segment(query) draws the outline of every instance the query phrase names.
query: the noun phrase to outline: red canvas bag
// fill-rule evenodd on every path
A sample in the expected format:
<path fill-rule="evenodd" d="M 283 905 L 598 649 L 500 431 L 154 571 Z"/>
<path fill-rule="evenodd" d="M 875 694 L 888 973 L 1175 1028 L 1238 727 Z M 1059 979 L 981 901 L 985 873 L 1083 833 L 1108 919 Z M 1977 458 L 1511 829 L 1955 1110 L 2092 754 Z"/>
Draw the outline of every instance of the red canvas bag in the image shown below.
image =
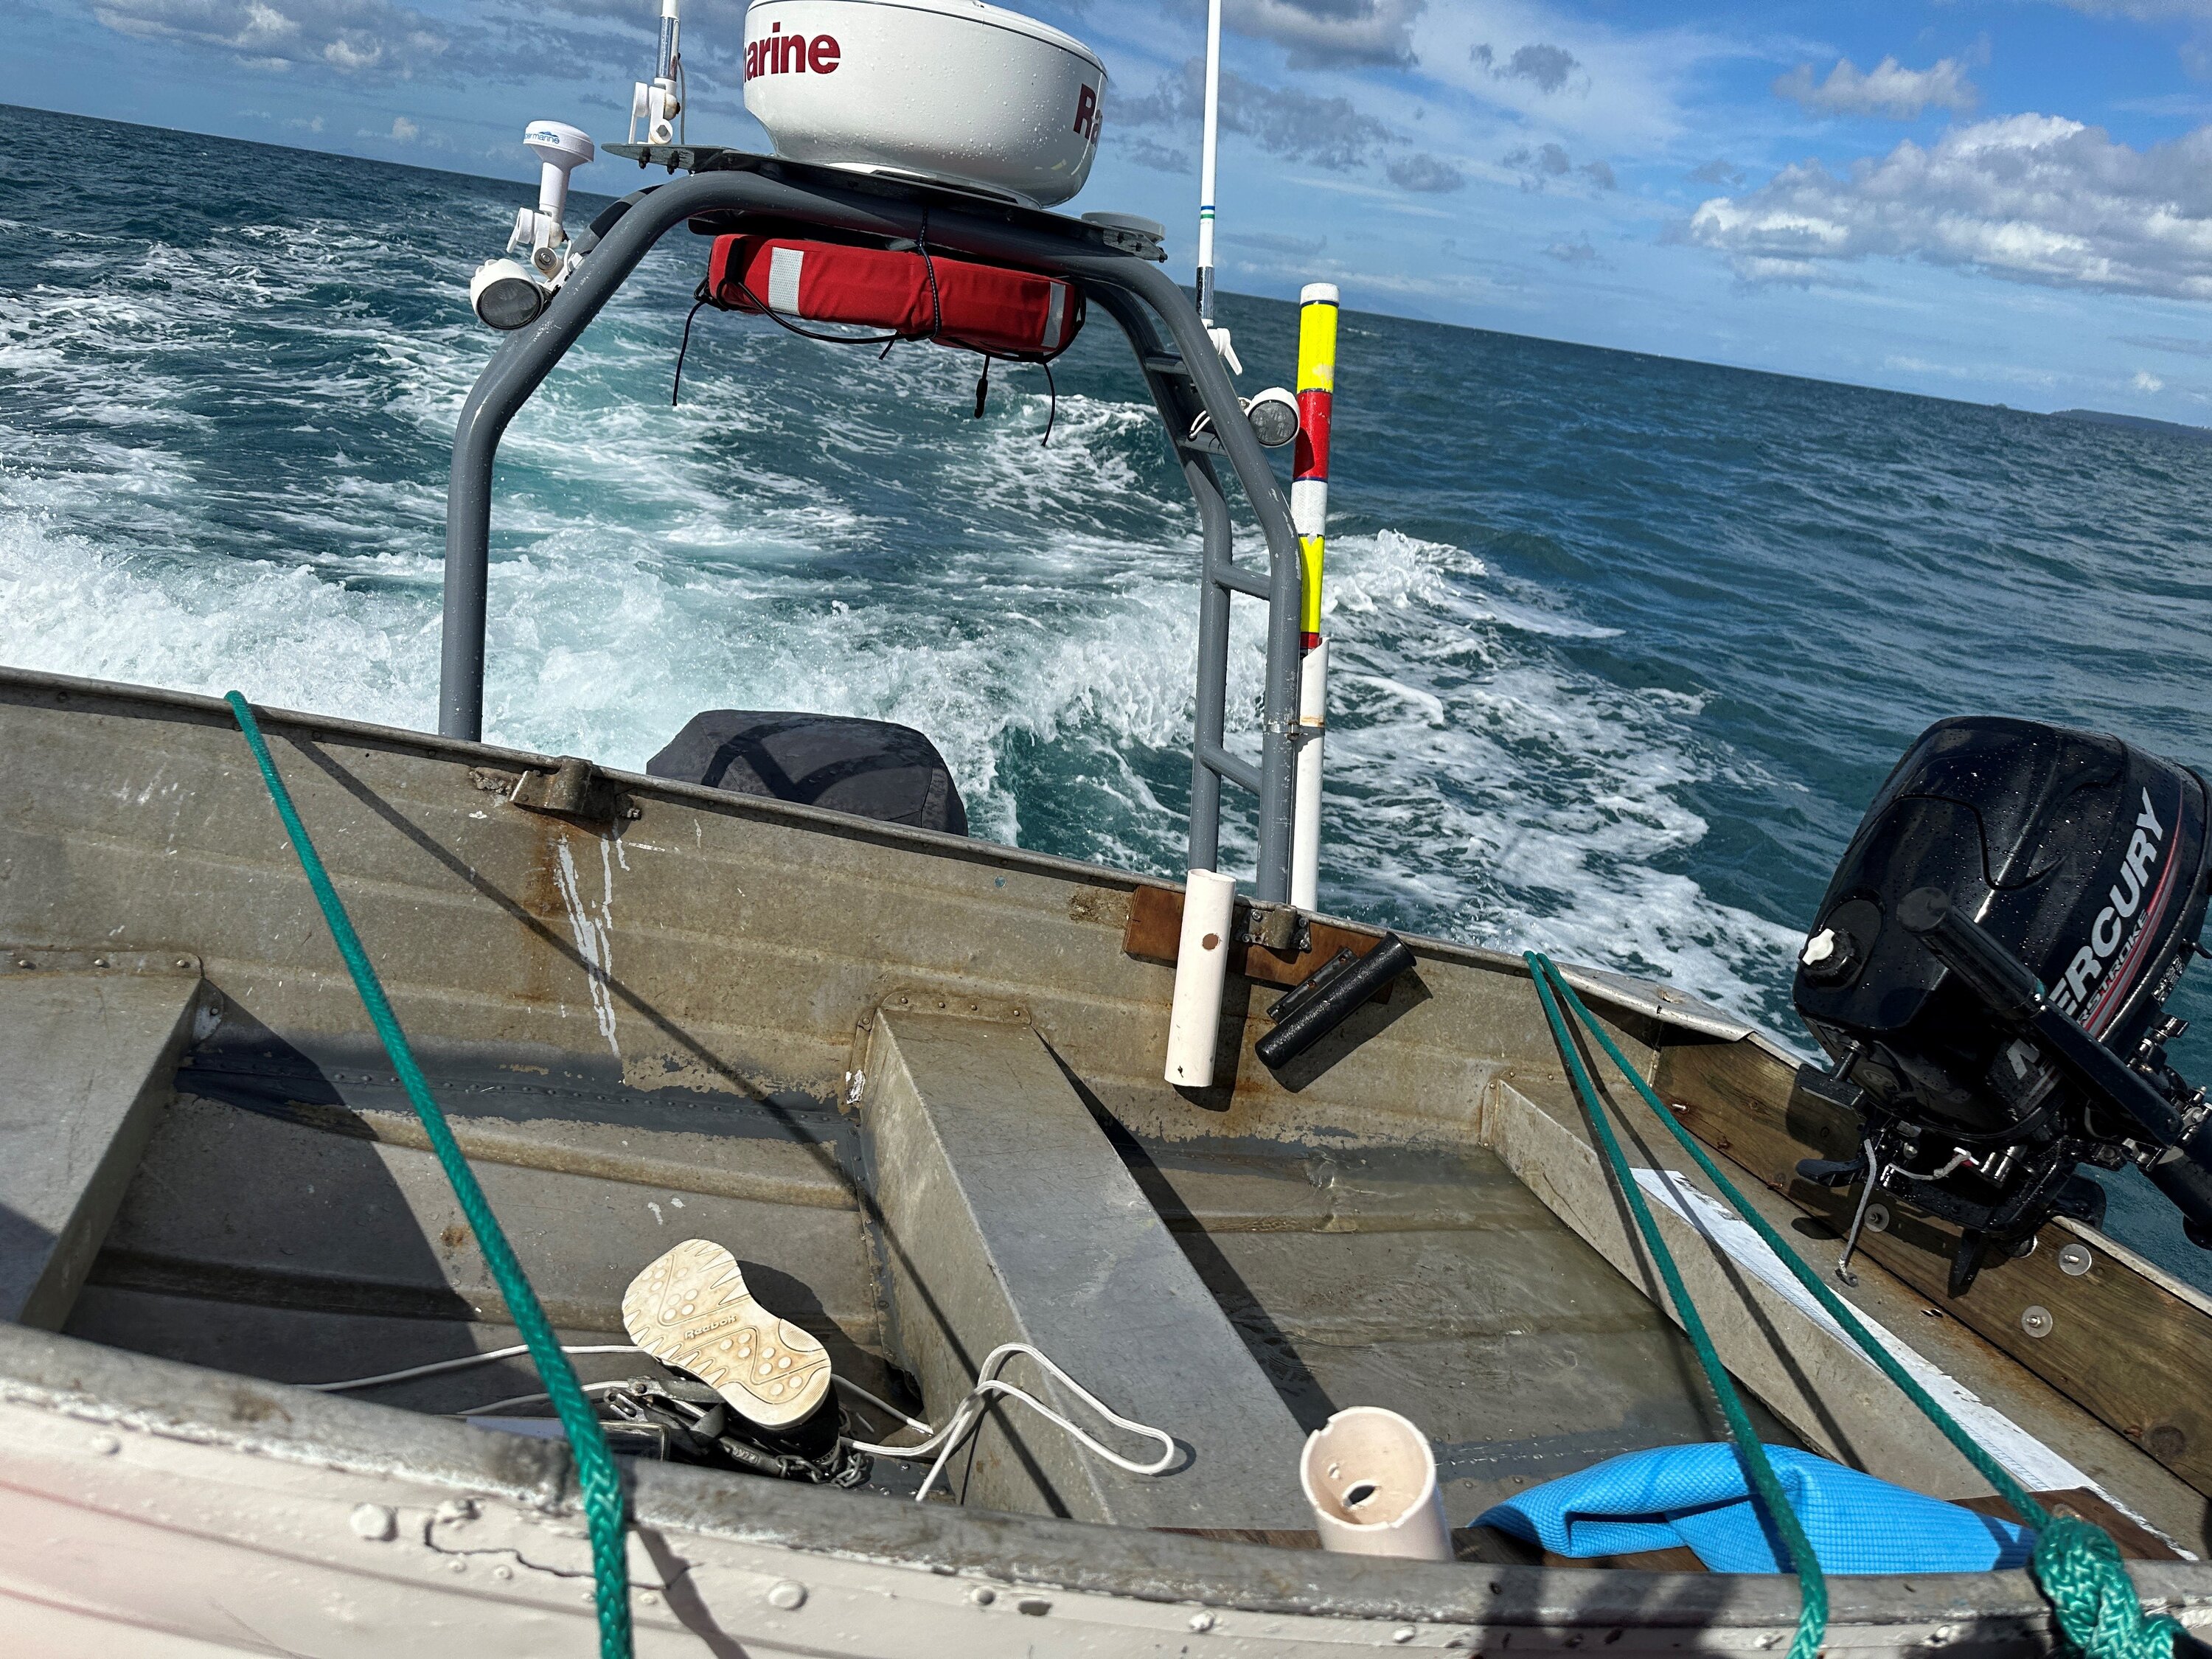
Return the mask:
<path fill-rule="evenodd" d="M 1047 360 L 1065 349 L 1082 326 L 1085 308 L 1080 290 L 1064 279 L 915 251 L 898 252 L 784 237 L 739 234 L 718 236 L 713 246 L 704 297 L 724 308 L 757 313 L 765 310 L 799 322 L 852 325 L 1013 359 Z"/>

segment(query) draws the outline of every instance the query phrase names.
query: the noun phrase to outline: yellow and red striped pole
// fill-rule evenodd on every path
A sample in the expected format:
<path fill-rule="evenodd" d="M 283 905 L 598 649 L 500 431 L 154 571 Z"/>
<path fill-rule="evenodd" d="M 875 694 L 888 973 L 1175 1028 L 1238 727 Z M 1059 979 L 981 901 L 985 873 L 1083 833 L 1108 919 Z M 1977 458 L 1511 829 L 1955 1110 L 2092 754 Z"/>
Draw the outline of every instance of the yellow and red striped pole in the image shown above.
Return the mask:
<path fill-rule="evenodd" d="M 1328 649 L 1321 630 L 1329 450 L 1340 302 L 1339 289 L 1332 283 L 1313 283 L 1302 289 L 1297 383 L 1300 417 L 1290 501 L 1293 526 L 1299 538 L 1304 573 L 1303 645 L 1291 864 L 1291 903 L 1304 910 L 1316 908 Z"/>

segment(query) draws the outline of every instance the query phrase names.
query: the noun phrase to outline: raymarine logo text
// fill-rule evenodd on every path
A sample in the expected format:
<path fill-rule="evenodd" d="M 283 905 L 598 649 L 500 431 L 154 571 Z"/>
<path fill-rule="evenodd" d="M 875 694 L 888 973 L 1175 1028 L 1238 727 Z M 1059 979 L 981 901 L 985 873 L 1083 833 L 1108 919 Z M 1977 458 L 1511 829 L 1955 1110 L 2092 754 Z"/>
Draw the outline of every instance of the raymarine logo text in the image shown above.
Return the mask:
<path fill-rule="evenodd" d="M 746 78 L 793 73 L 831 74 L 839 67 L 842 53 L 838 40 L 825 33 L 809 38 L 799 33 L 783 34 L 781 21 L 772 23 L 769 34 L 748 44 L 745 64 Z"/>

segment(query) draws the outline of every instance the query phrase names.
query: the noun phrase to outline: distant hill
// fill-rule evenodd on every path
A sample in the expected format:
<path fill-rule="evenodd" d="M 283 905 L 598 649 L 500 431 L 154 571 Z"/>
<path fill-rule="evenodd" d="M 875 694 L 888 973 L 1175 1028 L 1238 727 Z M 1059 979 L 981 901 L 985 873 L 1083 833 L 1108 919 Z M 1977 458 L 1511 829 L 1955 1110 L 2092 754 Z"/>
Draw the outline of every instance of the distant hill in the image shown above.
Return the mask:
<path fill-rule="evenodd" d="M 2054 411 L 2051 417 L 2157 433 L 2199 442 L 2212 442 L 2212 428 L 2123 414 L 2081 409 Z"/>

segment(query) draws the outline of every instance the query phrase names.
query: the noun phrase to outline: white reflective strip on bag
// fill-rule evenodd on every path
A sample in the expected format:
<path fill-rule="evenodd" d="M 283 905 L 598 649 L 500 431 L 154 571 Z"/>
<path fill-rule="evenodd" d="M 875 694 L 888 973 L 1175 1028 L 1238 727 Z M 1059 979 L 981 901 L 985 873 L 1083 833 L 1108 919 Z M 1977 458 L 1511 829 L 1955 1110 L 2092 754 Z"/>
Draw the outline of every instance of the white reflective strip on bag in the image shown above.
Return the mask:
<path fill-rule="evenodd" d="M 771 251 L 771 264 L 767 299 L 771 310 L 795 316 L 800 315 L 799 295 L 801 274 L 805 255 L 803 250 L 776 246 Z"/>
<path fill-rule="evenodd" d="M 1049 350 L 1059 347 L 1066 297 L 1066 284 L 1058 281 L 1049 283 L 1050 297 L 1048 317 L 1041 344 L 1042 349 Z"/>

